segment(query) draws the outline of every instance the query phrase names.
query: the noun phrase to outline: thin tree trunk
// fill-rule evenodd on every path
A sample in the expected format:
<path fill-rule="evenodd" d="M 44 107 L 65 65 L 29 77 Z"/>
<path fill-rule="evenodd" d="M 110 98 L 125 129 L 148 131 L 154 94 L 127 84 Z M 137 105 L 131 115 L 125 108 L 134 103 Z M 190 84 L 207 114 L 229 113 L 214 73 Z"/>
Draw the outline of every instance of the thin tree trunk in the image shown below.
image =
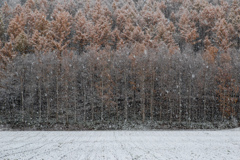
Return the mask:
<path fill-rule="evenodd" d="M 74 123 L 77 123 L 77 95 L 76 97 L 77 89 L 75 85 L 74 92 Z"/>
<path fill-rule="evenodd" d="M 104 112 L 103 114 L 104 110 L 104 101 L 103 97 L 104 93 L 103 88 L 103 79 L 102 77 L 101 84 L 101 93 L 102 91 L 101 96 L 101 121 L 103 121 L 103 116 Z"/>
<path fill-rule="evenodd" d="M 92 122 L 94 119 L 94 107 L 93 102 L 94 98 L 93 91 L 93 76 L 91 73 L 91 110 Z"/>
<path fill-rule="evenodd" d="M 65 110 L 66 114 L 66 123 L 69 124 L 69 107 L 70 109 L 69 104 L 68 90 L 68 83 L 66 79 L 65 82 L 65 99 L 66 97 L 65 102 L 66 106 L 63 107 L 66 107 L 66 112 Z"/>
<path fill-rule="evenodd" d="M 159 111 L 160 109 L 159 114 L 159 119 L 161 122 L 162 118 L 162 106 L 160 102 L 160 104 Z"/>
<path fill-rule="evenodd" d="M 191 88 L 192 82 L 191 78 L 193 77 L 190 76 L 189 90 L 187 91 L 189 91 L 188 96 L 188 121 L 190 124 L 191 118 Z"/>
<path fill-rule="evenodd" d="M 159 105 L 160 103 L 159 108 L 159 119 L 161 122 L 162 118 L 162 106 L 161 101 L 162 97 L 160 93 L 160 98 Z M 161 92 L 163 92 L 161 91 L 163 84 L 163 76 L 161 76 L 160 87 L 160 91 Z"/>
<path fill-rule="evenodd" d="M 240 49 L 240 36 L 238 36 L 238 49 Z"/>
<path fill-rule="evenodd" d="M 136 79 L 134 73 L 135 75 L 135 70 L 133 65 L 131 65 L 132 80 L 133 82 L 133 107 L 132 105 L 133 111 L 133 117 L 135 121 L 137 119 L 136 114 L 136 107 L 137 109 L 136 104 Z"/>
<path fill-rule="evenodd" d="M 144 85 L 145 81 L 144 83 L 145 77 L 143 73 L 141 76 L 141 84 L 142 82 L 141 91 L 141 101 L 142 115 L 142 122 L 145 122 L 145 83 Z"/>
<path fill-rule="evenodd" d="M 179 103 L 178 101 L 179 105 L 178 103 L 179 109 L 179 123 L 181 123 L 182 119 L 182 110 L 181 97 L 181 74 L 179 70 L 179 77 L 178 90 L 178 99 Z"/>
<path fill-rule="evenodd" d="M 211 121 L 212 122 L 214 122 L 214 112 L 215 98 L 213 93 L 212 95 L 213 99 L 212 108 Z"/>
<path fill-rule="evenodd" d="M 223 102 L 222 115 L 222 121 L 224 121 L 225 111 L 226 98 L 224 97 L 226 96 L 225 89 L 224 90 Z"/>
<path fill-rule="evenodd" d="M 50 109 L 50 105 L 49 94 L 47 94 L 47 122 L 49 122 Z"/>
<path fill-rule="evenodd" d="M 173 114 L 173 107 L 171 101 L 170 97 L 169 99 L 168 97 L 169 104 L 168 102 L 170 109 L 170 124 L 172 124 Z M 170 96 L 170 95 L 169 94 L 169 96 Z"/>
<path fill-rule="evenodd" d="M 133 93 L 134 91 L 133 95 L 134 93 L 133 98 L 133 111 L 134 109 L 133 113 L 134 111 L 133 115 L 135 120 L 137 119 L 136 114 L 136 90 L 134 89 Z M 136 84 L 136 83 L 135 82 L 135 84 Z"/>
<path fill-rule="evenodd" d="M 240 112 L 239 114 L 240 110 L 239 112 L 240 108 L 240 103 L 236 108 L 237 120 L 240 121 Z M 238 101 L 240 101 L 240 96 L 239 94 Z"/>
<path fill-rule="evenodd" d="M 69 108 L 69 102 L 67 102 L 66 109 L 66 123 L 69 124 L 69 110 L 70 106 Z"/>
<path fill-rule="evenodd" d="M 115 99 L 114 97 L 115 104 L 116 116 L 117 121 L 118 119 L 118 93 L 117 84 L 117 80 L 116 79 L 117 79 L 115 76 L 115 81 L 116 87 L 114 90 L 114 94 L 115 96 L 114 95 Z"/>
<path fill-rule="evenodd" d="M 124 108 L 125 112 L 125 121 L 129 120 L 128 119 L 128 102 L 127 89 L 127 80 L 126 73 L 124 73 L 124 81 L 125 95 L 124 93 L 125 99 L 124 97 L 125 101 L 124 100 L 125 104 L 124 102 L 124 107 L 125 109 Z"/>
<path fill-rule="evenodd" d="M 56 85 L 56 93 L 57 99 L 56 97 L 57 101 L 57 105 L 56 103 L 57 106 L 56 107 L 56 121 L 59 122 L 59 86 L 58 82 L 59 84 L 58 76 L 57 74 Z"/>
<path fill-rule="evenodd" d="M 84 111 L 83 118 L 84 123 L 86 120 L 86 92 L 84 84 L 83 87 L 83 111 L 84 109 L 83 113 Z"/>
<path fill-rule="evenodd" d="M 41 82 L 39 77 L 39 83 L 38 87 L 39 95 L 39 121 L 41 122 L 42 113 L 41 112 L 42 108 L 42 104 L 41 99 L 42 99 L 41 86 Z"/>
<path fill-rule="evenodd" d="M 49 122 L 50 108 L 50 98 L 49 95 L 50 97 L 49 89 L 50 88 L 48 88 L 50 84 L 49 79 L 49 78 L 47 75 L 45 86 L 46 93 L 47 105 L 47 117 L 46 118 L 47 122 Z M 45 73 L 46 75 L 48 74 L 46 73 Z"/>
<path fill-rule="evenodd" d="M 20 82 L 21 80 L 21 103 L 22 109 L 21 107 L 22 113 L 22 122 L 24 122 L 24 88 L 23 84 L 24 86 L 23 81 L 23 79 L 22 76 Z"/>
<path fill-rule="evenodd" d="M 152 75 L 151 82 L 151 91 L 150 104 L 150 111 L 151 119 L 152 121 L 154 116 L 153 115 L 154 109 L 153 104 L 154 106 L 153 102 L 154 104 L 154 75 Z"/>
<path fill-rule="evenodd" d="M 203 117 L 204 123 L 206 120 L 206 73 L 204 73 L 204 82 L 203 95 L 203 113 L 204 111 L 203 115 L 204 113 Z"/>

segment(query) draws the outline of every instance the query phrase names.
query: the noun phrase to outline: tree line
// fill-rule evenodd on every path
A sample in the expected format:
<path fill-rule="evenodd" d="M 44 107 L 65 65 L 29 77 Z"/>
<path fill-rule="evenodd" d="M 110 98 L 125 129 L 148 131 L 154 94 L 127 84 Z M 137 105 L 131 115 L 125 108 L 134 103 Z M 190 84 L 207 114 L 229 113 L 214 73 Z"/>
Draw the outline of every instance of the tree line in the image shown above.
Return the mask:
<path fill-rule="evenodd" d="M 66 1 L 58 3 L 54 0 L 49 1 L 43 0 L 38 1 L 29 0 L 15 6 L 10 6 L 6 3 L 2 6 L 0 14 L 0 69 L 0 111 L 2 124 L 20 124 L 24 125 L 56 123 L 63 124 L 74 124 L 99 121 L 120 122 L 164 122 L 168 124 L 179 123 L 211 123 L 229 121 L 233 122 L 237 125 L 240 118 L 239 104 L 240 56 L 239 52 L 240 40 L 240 6 L 238 0 L 228 1 L 202 1 L 198 0 L 144 1 L 121 0 L 107 1 Z"/>

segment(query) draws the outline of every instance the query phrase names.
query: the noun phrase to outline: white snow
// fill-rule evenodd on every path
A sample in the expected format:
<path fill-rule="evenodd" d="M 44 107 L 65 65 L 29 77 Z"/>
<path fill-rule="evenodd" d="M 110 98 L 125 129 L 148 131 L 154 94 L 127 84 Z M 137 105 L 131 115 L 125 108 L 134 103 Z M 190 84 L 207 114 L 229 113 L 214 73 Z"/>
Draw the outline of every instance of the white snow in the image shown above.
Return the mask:
<path fill-rule="evenodd" d="M 239 160 L 240 158 L 239 152 L 240 150 L 240 129 L 236 129 L 232 130 L 212 131 L 71 131 L 61 132 L 57 131 L 53 132 L 41 131 L 0 131 L 0 159 L 35 159 L 58 160 L 63 159 L 70 160 L 88 160 L 100 160 L 104 159 L 109 160 L 116 160 L 114 159 L 125 160 L 140 159 L 142 160 L 169 159 L 173 160 L 178 159 L 185 160 L 192 159 L 196 160 L 198 159 Z"/>

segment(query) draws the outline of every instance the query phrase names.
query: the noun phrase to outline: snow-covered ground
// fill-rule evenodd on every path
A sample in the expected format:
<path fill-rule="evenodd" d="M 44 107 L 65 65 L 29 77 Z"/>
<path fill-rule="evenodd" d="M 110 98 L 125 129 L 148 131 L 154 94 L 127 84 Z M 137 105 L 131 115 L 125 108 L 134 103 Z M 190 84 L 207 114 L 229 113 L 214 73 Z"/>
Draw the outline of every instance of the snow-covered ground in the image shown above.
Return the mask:
<path fill-rule="evenodd" d="M 112 160 L 130 160 L 134 159 L 151 160 L 157 159 L 160 160 L 172 159 L 170 160 L 180 159 L 185 160 L 189 159 L 218 160 L 224 159 L 225 160 L 240 160 L 240 129 L 235 129 L 233 130 L 211 131 L 76 131 L 60 132 L 34 131 L 30 132 L 20 131 L 0 131 L 0 159 L 25 159 L 35 159 L 58 160 L 62 159 L 71 160 L 75 159 L 78 160 L 99 160 L 103 159 Z"/>

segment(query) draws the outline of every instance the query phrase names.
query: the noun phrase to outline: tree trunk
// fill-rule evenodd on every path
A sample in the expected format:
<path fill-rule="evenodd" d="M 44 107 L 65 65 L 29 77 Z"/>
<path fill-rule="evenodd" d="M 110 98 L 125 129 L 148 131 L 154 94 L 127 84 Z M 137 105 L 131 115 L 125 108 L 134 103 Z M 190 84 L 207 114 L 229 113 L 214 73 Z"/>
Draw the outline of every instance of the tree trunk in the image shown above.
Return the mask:
<path fill-rule="evenodd" d="M 212 107 L 212 111 L 211 118 L 211 122 L 214 122 L 214 106 L 216 103 L 215 102 L 215 98 L 213 93 L 212 95 L 213 100 Z"/>
<path fill-rule="evenodd" d="M 127 80 L 126 73 L 124 73 L 124 85 L 125 91 L 124 95 L 125 99 L 124 97 L 125 101 L 124 102 L 125 118 L 125 121 L 129 120 L 128 119 L 128 102 L 127 87 Z"/>
<path fill-rule="evenodd" d="M 104 101 L 103 97 L 104 93 L 103 88 L 103 79 L 102 77 L 101 84 L 101 121 L 103 121 L 103 115 L 104 113 L 103 114 L 104 110 Z"/>
<path fill-rule="evenodd" d="M 86 92 L 84 84 L 83 85 L 83 120 L 85 123 L 86 119 Z"/>
<path fill-rule="evenodd" d="M 222 112 L 222 121 L 224 121 L 225 117 L 225 108 L 226 100 L 225 96 L 226 98 L 225 88 L 224 91 L 223 101 Z"/>
<path fill-rule="evenodd" d="M 117 121 L 119 117 L 118 118 L 119 114 L 118 116 L 119 112 L 118 114 L 118 91 L 117 86 L 114 91 L 114 96 L 115 94 L 114 99 L 115 103 L 116 117 Z M 115 80 L 115 84 L 117 85 L 117 79 L 116 81 L 117 77 Z"/>
<path fill-rule="evenodd" d="M 191 118 L 191 92 L 192 78 L 191 80 L 192 76 L 190 74 L 190 79 L 189 88 L 188 93 L 189 91 L 188 96 L 188 121 L 190 124 Z"/>
<path fill-rule="evenodd" d="M 59 122 L 59 83 L 58 76 L 57 74 L 56 85 L 56 94 L 57 98 L 56 96 L 57 101 L 56 106 L 57 104 L 56 109 L 56 122 Z"/>
<path fill-rule="evenodd" d="M 143 73 L 141 76 L 141 84 L 142 82 L 141 91 L 141 102 L 142 116 L 142 122 L 145 122 L 145 83 L 144 85 L 145 81 L 144 83 L 145 77 Z"/>
<path fill-rule="evenodd" d="M 38 92 L 39 90 L 39 120 L 41 123 L 42 112 L 41 114 L 42 106 L 42 100 L 41 102 L 42 97 L 41 86 L 41 81 L 39 77 Z"/>
<path fill-rule="evenodd" d="M 136 114 L 136 107 L 137 109 L 136 104 L 136 90 L 134 89 L 133 93 L 134 91 L 133 95 L 134 93 L 133 98 L 133 111 L 134 109 L 133 113 L 134 111 L 133 115 L 135 120 L 137 119 Z M 135 82 L 135 84 L 136 84 L 136 83 Z"/>
<path fill-rule="evenodd" d="M 75 85 L 74 90 L 74 123 L 77 123 L 77 95 L 76 97 L 77 92 L 77 88 Z"/>
<path fill-rule="evenodd" d="M 153 116 L 154 109 L 154 105 L 153 107 L 154 103 L 154 75 L 152 75 L 151 82 L 151 91 L 150 104 L 150 110 L 151 120 L 153 120 L 154 114 Z"/>
<path fill-rule="evenodd" d="M 69 107 L 70 109 L 69 104 L 69 99 L 68 94 L 69 96 L 68 91 L 68 83 L 66 79 L 65 81 L 65 104 L 67 105 L 63 106 L 67 109 L 65 109 L 66 117 L 66 123 L 69 124 Z"/>
<path fill-rule="evenodd" d="M 203 95 L 203 120 L 205 123 L 206 119 L 206 73 L 204 73 L 204 82 Z"/>
<path fill-rule="evenodd" d="M 179 70 L 179 77 L 178 90 L 178 99 L 179 113 L 179 123 L 181 123 L 182 119 L 182 110 L 181 97 L 181 74 Z"/>
<path fill-rule="evenodd" d="M 49 94 L 47 94 L 47 122 L 49 122 L 50 109 L 50 105 Z"/>
<path fill-rule="evenodd" d="M 91 114 L 92 118 L 91 118 L 93 122 L 94 118 L 94 107 L 93 103 L 94 99 L 93 86 L 93 76 L 91 73 Z"/>
<path fill-rule="evenodd" d="M 169 104 L 168 102 L 170 109 L 170 124 L 172 124 L 173 114 L 173 107 L 171 101 L 170 97 L 169 99 L 168 97 Z"/>
<path fill-rule="evenodd" d="M 238 37 L 238 49 L 240 49 L 240 34 Z"/>
<path fill-rule="evenodd" d="M 160 85 L 160 89 L 159 87 L 160 93 L 160 98 L 159 105 L 160 103 L 159 108 L 159 119 L 161 122 L 162 118 L 162 108 L 161 99 L 162 97 L 161 92 L 163 91 L 161 91 L 163 84 L 163 76 L 161 76 Z"/>
<path fill-rule="evenodd" d="M 23 82 L 24 84 L 23 79 L 21 76 L 20 80 L 21 78 L 20 82 L 21 80 L 21 106 L 22 118 L 22 122 L 24 122 L 24 86 Z"/>

